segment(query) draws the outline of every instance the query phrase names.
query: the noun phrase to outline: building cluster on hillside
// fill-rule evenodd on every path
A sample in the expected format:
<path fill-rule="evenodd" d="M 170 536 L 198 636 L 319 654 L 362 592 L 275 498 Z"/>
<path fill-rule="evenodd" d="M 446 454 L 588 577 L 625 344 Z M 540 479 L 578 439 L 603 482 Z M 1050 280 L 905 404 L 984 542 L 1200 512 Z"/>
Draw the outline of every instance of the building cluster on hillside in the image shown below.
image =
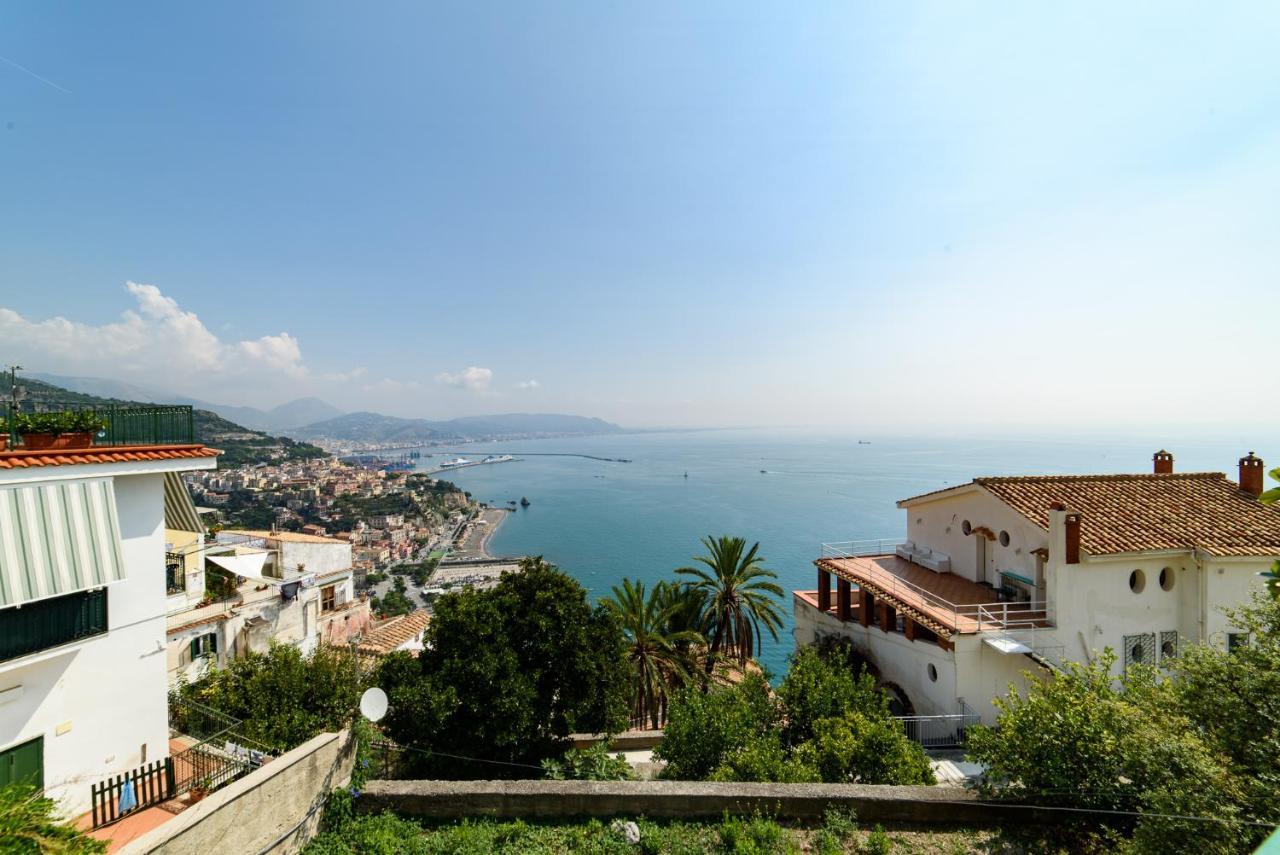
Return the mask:
<path fill-rule="evenodd" d="M 425 495 L 417 485 L 424 483 L 419 479 L 393 475 L 381 469 L 351 465 L 332 457 L 265 465 L 245 466 L 227 471 L 189 473 L 185 479 L 196 501 L 208 513 L 222 514 L 234 520 L 233 498 L 247 494 L 266 503 L 270 507 L 272 529 L 294 529 L 305 534 L 334 538 L 350 544 L 358 583 L 368 572 L 380 569 L 394 562 L 411 560 L 461 524 L 471 505 L 463 493 L 446 493 L 437 510 L 425 510 L 415 514 L 375 512 L 353 520 L 343 499 L 366 500 L 398 496 L 407 497 L 413 507 L 420 507 Z"/>

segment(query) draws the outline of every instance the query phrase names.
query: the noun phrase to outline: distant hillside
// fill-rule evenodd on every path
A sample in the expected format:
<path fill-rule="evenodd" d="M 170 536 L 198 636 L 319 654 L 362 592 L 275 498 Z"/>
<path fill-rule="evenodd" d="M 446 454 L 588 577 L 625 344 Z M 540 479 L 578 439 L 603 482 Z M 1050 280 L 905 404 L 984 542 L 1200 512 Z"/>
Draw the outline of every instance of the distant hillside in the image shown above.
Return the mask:
<path fill-rule="evenodd" d="M 282 459 L 302 459 L 327 456 L 324 451 L 310 444 L 249 429 L 208 410 L 193 407 L 193 419 L 197 440 L 225 451 L 219 459 L 220 467 L 228 468 L 248 463 L 256 463 Z M 184 404 L 186 401 L 156 400 L 96 395 L 62 387 L 28 376 L 19 378 L 19 386 L 26 389 L 26 400 L 53 403 L 59 402 L 95 405 L 148 404 L 159 403 Z M 0 397 L 7 397 L 10 393 L 8 376 L 4 375 L 0 382 Z M 135 387 L 120 383 L 119 390 L 123 392 Z"/>
<path fill-rule="evenodd" d="M 442 421 L 401 418 L 360 411 L 309 425 L 289 432 L 301 438 L 377 443 L 398 442 L 441 442 L 539 436 L 600 434 L 621 432 L 623 428 L 600 419 L 560 414 L 508 414 L 468 417 Z"/>
<path fill-rule="evenodd" d="M 108 399 L 155 403 L 182 404 L 209 411 L 235 423 L 258 431 L 281 431 L 333 418 L 342 414 L 342 410 L 318 398 L 312 397 L 300 398 L 267 410 L 254 407 L 213 403 L 152 388 L 100 377 L 75 377 L 38 373 L 32 373 L 27 377 L 67 390 Z"/>

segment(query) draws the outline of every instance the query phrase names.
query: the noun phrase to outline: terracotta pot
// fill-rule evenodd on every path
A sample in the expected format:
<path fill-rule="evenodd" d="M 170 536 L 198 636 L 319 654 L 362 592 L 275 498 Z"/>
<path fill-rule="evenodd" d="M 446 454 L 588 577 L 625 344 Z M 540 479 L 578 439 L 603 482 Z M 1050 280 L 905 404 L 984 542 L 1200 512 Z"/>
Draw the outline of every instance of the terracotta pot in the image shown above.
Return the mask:
<path fill-rule="evenodd" d="M 88 448 L 92 446 L 93 434 L 89 432 L 55 434 L 43 433 L 22 434 L 22 439 L 24 447 L 30 450 L 52 450 Z"/>
<path fill-rule="evenodd" d="M 0 452 L 8 451 L 8 445 L 9 435 L 6 433 L 0 433 Z"/>

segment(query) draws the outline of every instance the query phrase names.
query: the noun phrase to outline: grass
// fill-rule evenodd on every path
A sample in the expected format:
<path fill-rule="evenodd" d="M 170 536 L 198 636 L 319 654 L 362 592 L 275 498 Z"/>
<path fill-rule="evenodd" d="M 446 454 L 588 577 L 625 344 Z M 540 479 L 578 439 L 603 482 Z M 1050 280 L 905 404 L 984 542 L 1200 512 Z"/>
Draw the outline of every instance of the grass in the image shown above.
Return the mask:
<path fill-rule="evenodd" d="M 628 844 L 614 822 L 596 820 L 541 822 L 471 819 L 451 823 L 417 822 L 391 814 L 358 817 L 337 828 L 329 828 L 308 845 L 304 855 L 431 855 L 453 853 L 460 855 L 558 855 L 562 853 L 589 853 L 593 855 L 692 855 L 711 852 L 733 855 L 785 855 L 792 853 L 882 855 L 963 855 L 1025 851 L 994 831 L 967 829 L 927 830 L 905 827 L 860 827 L 852 815 L 838 811 L 829 813 L 823 823 L 806 827 L 779 823 L 766 816 L 726 817 L 717 822 L 635 820 L 640 832 L 640 845 Z"/>

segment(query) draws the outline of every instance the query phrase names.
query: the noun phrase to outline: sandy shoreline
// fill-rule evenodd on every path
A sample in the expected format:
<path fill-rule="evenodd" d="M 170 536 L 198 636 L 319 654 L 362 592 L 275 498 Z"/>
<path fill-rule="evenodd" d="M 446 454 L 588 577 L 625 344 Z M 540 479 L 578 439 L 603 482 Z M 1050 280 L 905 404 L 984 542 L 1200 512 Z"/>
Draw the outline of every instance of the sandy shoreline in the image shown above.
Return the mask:
<path fill-rule="evenodd" d="M 480 519 L 485 521 L 485 525 L 471 524 L 463 541 L 452 557 L 475 560 L 484 559 L 491 559 L 495 557 L 488 550 L 490 540 L 510 512 L 508 509 L 491 507 L 483 510 L 480 515 Z"/>

